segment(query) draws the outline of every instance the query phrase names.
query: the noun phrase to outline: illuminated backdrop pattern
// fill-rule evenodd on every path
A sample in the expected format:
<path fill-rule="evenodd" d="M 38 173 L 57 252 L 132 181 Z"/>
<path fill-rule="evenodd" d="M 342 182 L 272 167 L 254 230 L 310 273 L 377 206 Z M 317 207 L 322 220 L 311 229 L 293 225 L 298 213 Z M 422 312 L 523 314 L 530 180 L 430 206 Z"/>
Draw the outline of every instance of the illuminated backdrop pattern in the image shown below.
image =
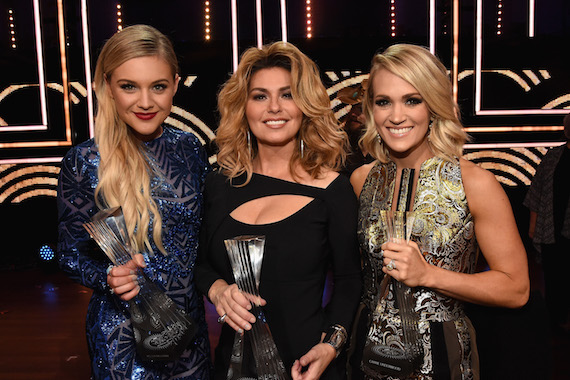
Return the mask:
<path fill-rule="evenodd" d="M 216 123 L 215 97 L 220 85 L 232 71 L 235 53 L 258 43 L 287 38 L 314 59 L 321 68 L 336 116 L 342 123 L 351 106 L 335 98 L 341 88 L 357 84 L 367 77 L 366 70 L 373 52 L 395 42 L 410 42 L 426 45 L 447 64 L 457 87 L 457 95 L 466 129 L 475 139 L 465 147 L 465 157 L 492 171 L 505 186 L 528 186 L 542 157 L 550 147 L 561 144 L 561 118 L 570 109 L 569 74 L 554 57 L 551 44 L 568 43 L 568 28 L 562 20 L 570 11 L 565 1 L 549 2 L 548 9 L 541 7 L 541 2 L 528 0 L 523 10 L 519 2 L 504 0 L 475 0 L 471 1 L 429 0 L 418 6 L 418 1 L 386 0 L 376 2 L 328 0 L 278 1 L 258 1 L 243 5 L 233 1 L 170 1 L 167 5 L 154 1 L 64 1 L 31 0 L 3 2 L 0 47 L 3 76 L 0 82 L 0 203 L 17 203 L 36 196 L 54 197 L 59 162 L 69 147 L 92 136 L 94 104 L 90 78 L 98 49 L 113 32 L 133 23 L 151 23 L 171 37 L 181 58 L 184 82 L 167 123 L 195 133 L 208 150 L 211 162 L 216 162 L 212 144 Z M 232 32 L 237 38 L 237 45 L 231 43 Z"/>

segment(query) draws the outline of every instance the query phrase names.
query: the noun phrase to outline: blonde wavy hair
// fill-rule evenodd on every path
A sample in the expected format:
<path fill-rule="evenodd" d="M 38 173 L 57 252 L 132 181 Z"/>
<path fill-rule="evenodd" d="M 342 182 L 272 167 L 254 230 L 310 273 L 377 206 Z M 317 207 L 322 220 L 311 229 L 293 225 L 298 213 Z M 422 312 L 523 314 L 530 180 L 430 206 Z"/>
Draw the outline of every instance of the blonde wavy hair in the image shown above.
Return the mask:
<path fill-rule="evenodd" d="M 378 134 L 373 116 L 374 96 L 374 77 L 380 70 L 385 69 L 410 83 L 419 93 L 425 102 L 431 116 L 431 129 L 428 141 L 431 150 L 436 156 L 451 161 L 455 161 L 462 156 L 464 142 L 469 141 L 469 136 L 465 132 L 459 119 L 459 108 L 453 99 L 451 82 L 446 69 L 439 59 L 426 48 L 409 44 L 395 44 L 386 49 L 383 53 L 377 54 L 373 57 L 368 83 L 363 102 L 363 112 L 366 118 L 365 132 L 360 141 L 360 147 L 382 162 L 387 162 L 389 158 L 388 148 L 378 138 Z"/>
<path fill-rule="evenodd" d="M 344 164 L 348 145 L 346 133 L 341 130 L 330 105 L 330 99 L 320 78 L 319 71 L 315 63 L 291 43 L 276 42 L 259 48 L 253 47 L 244 52 L 236 71 L 222 87 L 218 95 L 218 108 L 221 117 L 215 140 L 219 149 L 216 160 L 223 172 L 232 179 L 246 172 L 246 185 L 249 181 L 253 173 L 252 159 L 257 155 L 257 148 L 253 134 L 249 134 L 252 141 L 248 145 L 248 135 L 249 127 L 245 113 L 250 81 L 253 75 L 260 70 L 277 67 L 285 69 L 291 73 L 291 86 L 292 98 L 303 114 L 303 120 L 297 138 L 299 145 L 302 139 L 305 153 L 301 156 L 299 148 L 291 157 L 289 165 L 292 176 L 297 179 L 295 168 L 298 163 L 313 178 L 317 178 L 324 169 L 338 170 Z"/>
<path fill-rule="evenodd" d="M 151 197 L 150 176 L 152 169 L 148 164 L 142 143 L 119 116 L 108 88 L 108 83 L 115 69 L 130 59 L 149 56 L 158 56 L 171 66 L 173 78 L 178 74 L 178 62 L 170 40 L 155 28 L 145 25 L 135 25 L 126 28 L 112 36 L 105 44 L 98 58 L 94 78 L 94 85 L 97 101 L 97 107 L 95 123 L 95 140 L 100 153 L 100 164 L 98 170 L 98 184 L 95 190 L 95 199 L 100 209 L 111 207 L 121 206 L 133 249 L 138 252 L 145 248 L 152 253 L 151 245 L 148 237 L 149 225 L 152 219 L 152 234 L 154 242 L 161 252 L 166 254 L 162 241 L 162 219 L 156 204 Z"/>

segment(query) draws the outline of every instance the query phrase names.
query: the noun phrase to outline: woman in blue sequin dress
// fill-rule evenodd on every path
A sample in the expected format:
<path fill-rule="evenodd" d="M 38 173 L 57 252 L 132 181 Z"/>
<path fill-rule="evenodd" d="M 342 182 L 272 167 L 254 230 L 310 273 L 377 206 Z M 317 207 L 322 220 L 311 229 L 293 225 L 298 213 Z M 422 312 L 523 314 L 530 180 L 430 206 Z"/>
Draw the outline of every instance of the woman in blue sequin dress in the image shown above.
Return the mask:
<path fill-rule="evenodd" d="M 196 290 L 194 284 L 194 265 L 202 214 L 202 194 L 204 178 L 209 171 L 207 156 L 195 135 L 162 124 L 170 112 L 179 81 L 177 60 L 170 41 L 155 28 L 139 25 L 126 28 L 112 37 L 105 45 L 98 59 L 94 80 L 98 104 L 94 138 L 72 148 L 63 159 L 58 189 L 59 233 L 58 255 L 60 266 L 71 278 L 94 291 L 87 312 L 86 329 L 94 379 L 209 379 L 211 366 L 209 343 L 202 296 Z M 139 289 L 130 271 L 140 266 L 153 282 L 196 322 L 199 332 L 176 361 L 146 362 L 137 356 L 131 323 L 126 312 L 126 302 L 138 293 Z M 82 225 L 90 220 L 100 209 L 121 206 L 133 248 L 141 254 L 126 265 L 114 267 L 98 248 Z"/>
<path fill-rule="evenodd" d="M 464 311 L 464 302 L 501 307 L 517 308 L 526 304 L 529 294 L 529 280 L 525 249 L 520 238 L 508 198 L 498 182 L 491 173 L 462 158 L 463 145 L 467 138 L 458 117 L 459 111 L 452 97 L 452 88 L 445 66 L 425 48 L 406 44 L 397 44 L 374 56 L 363 107 L 366 118 L 366 132 L 361 140 L 362 146 L 377 160 L 354 171 L 351 181 L 360 201 L 358 234 L 363 258 L 364 292 L 354 355 L 352 359 L 353 379 L 365 378 L 402 379 L 479 379 L 477 348 L 474 330 Z M 379 210 L 415 211 L 410 244 L 387 241 L 382 225 L 377 223 Z M 410 318 L 404 318 L 399 312 L 406 304 L 396 280 L 411 288 Z M 475 273 L 475 264 L 480 251 L 490 267 L 487 271 Z M 405 357 L 398 353 L 407 351 L 412 344 L 418 350 Z M 382 286 L 384 278 L 391 278 L 386 291 Z M 410 321 L 416 313 L 418 319 Z"/>

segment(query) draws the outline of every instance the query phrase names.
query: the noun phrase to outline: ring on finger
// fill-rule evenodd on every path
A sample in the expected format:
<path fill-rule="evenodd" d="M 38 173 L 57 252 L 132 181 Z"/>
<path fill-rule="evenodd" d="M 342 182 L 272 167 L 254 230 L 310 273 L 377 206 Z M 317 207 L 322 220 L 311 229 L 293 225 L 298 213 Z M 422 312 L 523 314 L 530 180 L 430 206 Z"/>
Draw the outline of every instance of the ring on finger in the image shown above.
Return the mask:
<path fill-rule="evenodd" d="M 392 271 L 390 270 L 396 269 L 396 265 L 394 260 L 391 260 L 386 266 L 387 270 Z"/>
<path fill-rule="evenodd" d="M 218 317 L 217 322 L 221 324 L 225 323 L 225 318 L 226 320 L 227 315 L 225 312 L 223 315 Z"/>

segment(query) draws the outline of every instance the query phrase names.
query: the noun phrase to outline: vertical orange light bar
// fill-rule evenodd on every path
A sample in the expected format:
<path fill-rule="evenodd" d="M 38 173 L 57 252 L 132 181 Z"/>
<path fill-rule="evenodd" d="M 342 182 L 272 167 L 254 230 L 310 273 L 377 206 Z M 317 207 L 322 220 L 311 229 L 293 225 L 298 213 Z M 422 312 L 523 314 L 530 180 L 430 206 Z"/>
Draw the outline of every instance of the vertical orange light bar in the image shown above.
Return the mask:
<path fill-rule="evenodd" d="M 82 30 L 83 50 L 87 95 L 86 93 L 87 101 L 89 132 L 89 137 L 94 137 L 94 111 L 93 90 L 92 81 L 91 60 L 89 36 L 87 0 L 81 0 L 81 22 Z"/>
<path fill-rule="evenodd" d="M 204 37 L 207 42 L 211 39 L 211 24 L 210 5 L 210 1 L 206 0 L 204 3 Z"/>
<path fill-rule="evenodd" d="M 66 41 L 63 6 L 63 0 L 57 0 L 58 14 L 58 29 L 60 52 L 60 56 L 62 76 L 62 85 L 63 89 L 65 121 L 66 133 L 66 140 L 71 142 L 71 132 L 70 109 L 69 83 L 68 78 L 66 55 Z"/>
<path fill-rule="evenodd" d="M 306 0 L 306 35 L 307 39 L 311 39 L 313 35 L 312 14 L 312 1 L 310 0 Z"/>

